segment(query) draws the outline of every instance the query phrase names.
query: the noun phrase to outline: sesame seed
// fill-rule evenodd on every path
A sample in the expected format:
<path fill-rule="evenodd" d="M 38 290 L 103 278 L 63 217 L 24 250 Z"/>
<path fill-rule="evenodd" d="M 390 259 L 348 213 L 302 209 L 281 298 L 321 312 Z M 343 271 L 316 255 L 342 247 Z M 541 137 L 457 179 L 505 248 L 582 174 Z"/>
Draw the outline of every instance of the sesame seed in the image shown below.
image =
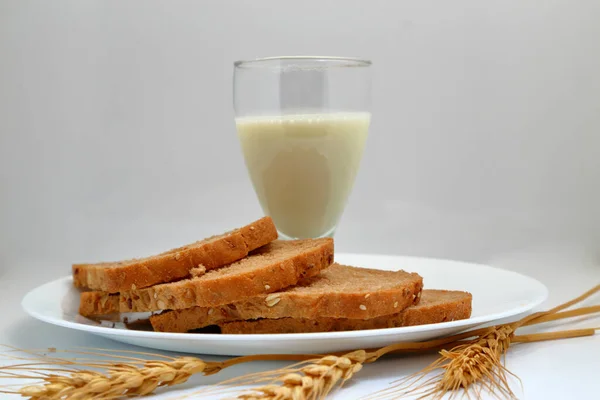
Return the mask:
<path fill-rule="evenodd" d="M 366 306 L 361 304 L 359 307 L 361 310 L 365 311 L 367 310 Z"/>

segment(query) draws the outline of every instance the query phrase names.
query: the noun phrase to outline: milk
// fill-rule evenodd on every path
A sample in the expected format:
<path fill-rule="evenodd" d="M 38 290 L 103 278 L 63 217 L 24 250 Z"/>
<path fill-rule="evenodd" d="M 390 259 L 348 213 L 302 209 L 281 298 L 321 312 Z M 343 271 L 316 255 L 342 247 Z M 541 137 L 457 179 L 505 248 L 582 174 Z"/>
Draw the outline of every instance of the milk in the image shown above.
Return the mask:
<path fill-rule="evenodd" d="M 353 185 L 363 152 L 370 122 L 370 113 L 332 113 L 324 114 L 291 115 L 268 117 L 244 117 L 236 119 L 237 130 L 249 174 L 261 205 L 265 213 L 272 217 L 280 233 L 291 238 L 304 238 L 319 237 L 333 234 L 337 223 L 340 218 Z"/>

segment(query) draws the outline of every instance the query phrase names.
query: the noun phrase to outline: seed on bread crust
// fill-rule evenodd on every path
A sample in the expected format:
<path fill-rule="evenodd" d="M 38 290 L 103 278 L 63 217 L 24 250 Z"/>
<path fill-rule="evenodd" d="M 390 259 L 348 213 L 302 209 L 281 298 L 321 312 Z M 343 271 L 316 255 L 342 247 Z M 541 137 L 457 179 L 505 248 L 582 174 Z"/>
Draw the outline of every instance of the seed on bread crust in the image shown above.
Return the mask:
<path fill-rule="evenodd" d="M 359 307 L 361 310 L 366 311 L 367 309 L 368 308 L 364 305 L 362 303 Z"/>
<path fill-rule="evenodd" d="M 276 298 L 271 301 L 266 303 L 268 305 L 266 306 L 272 307 L 279 303 L 281 300 L 280 298 Z"/>
<path fill-rule="evenodd" d="M 281 301 L 281 299 L 280 295 L 276 293 L 272 293 L 267 296 L 266 295 L 265 302 L 268 307 L 272 307 Z"/>

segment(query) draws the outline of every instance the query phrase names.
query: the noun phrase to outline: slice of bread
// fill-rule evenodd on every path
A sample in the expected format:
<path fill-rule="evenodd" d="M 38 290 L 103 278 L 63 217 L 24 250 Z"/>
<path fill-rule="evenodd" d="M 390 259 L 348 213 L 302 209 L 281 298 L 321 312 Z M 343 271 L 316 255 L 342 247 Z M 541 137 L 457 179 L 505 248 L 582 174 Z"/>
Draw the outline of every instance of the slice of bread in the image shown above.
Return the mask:
<path fill-rule="evenodd" d="M 184 332 L 227 321 L 255 319 L 260 318 L 278 318 L 289 317 L 311 319 L 322 317 L 368 319 L 397 312 L 418 302 L 422 288 L 422 279 L 418 274 L 401 271 L 386 271 L 333 264 L 318 275 L 303 282 L 299 285 L 279 292 L 257 296 L 241 301 L 216 307 L 198 307 L 166 312 L 152 316 L 150 320 L 155 331 L 170 332 Z"/>
<path fill-rule="evenodd" d="M 319 317 L 313 319 L 299 318 L 262 319 L 245 321 L 222 322 L 218 324 L 223 334 L 251 334 L 294 333 L 344 331 L 388 328 L 419 325 L 431 324 L 470 318 L 472 309 L 472 295 L 466 292 L 434 290 L 423 290 L 420 304 L 409 307 L 399 313 L 365 320 L 355 319 L 342 319 Z"/>
<path fill-rule="evenodd" d="M 73 283 L 77 287 L 114 293 L 132 289 L 148 287 L 156 284 L 178 280 L 187 277 L 192 269 L 201 265 L 207 270 L 218 268 L 246 257 L 249 252 L 267 244 L 277 238 L 277 232 L 274 224 L 270 217 L 265 217 L 246 226 L 221 235 L 212 237 L 150 257 L 119 262 L 90 264 L 76 264 L 72 265 Z"/>
<path fill-rule="evenodd" d="M 314 276 L 333 263 L 334 244 L 331 238 L 301 240 L 275 241 L 252 252 L 248 257 L 222 268 L 210 271 L 201 276 L 176 282 L 157 285 L 148 288 L 124 291 L 119 294 L 119 312 L 146 312 L 170 309 L 175 310 L 198 306 L 211 307 L 227 304 L 250 297 L 277 291 L 296 284 L 302 279 Z M 89 309 L 99 314 L 107 314 L 106 310 L 102 308 L 102 304 L 108 305 L 112 310 L 114 303 L 109 293 L 85 292 L 81 294 L 80 313 L 85 316 Z"/>
<path fill-rule="evenodd" d="M 83 316 L 95 316 L 112 314 L 120 312 L 119 293 L 111 294 L 103 292 L 93 291 L 88 292 L 82 292 L 80 296 L 79 314 Z"/>

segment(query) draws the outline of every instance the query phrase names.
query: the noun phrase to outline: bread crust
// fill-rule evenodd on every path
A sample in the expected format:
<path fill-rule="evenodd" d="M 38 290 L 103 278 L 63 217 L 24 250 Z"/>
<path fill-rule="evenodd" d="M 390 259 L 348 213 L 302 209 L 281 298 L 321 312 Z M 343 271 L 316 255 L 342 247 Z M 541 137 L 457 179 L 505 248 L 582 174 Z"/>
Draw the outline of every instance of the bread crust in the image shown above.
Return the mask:
<path fill-rule="evenodd" d="M 322 317 L 313 319 L 297 318 L 263 319 L 244 321 L 221 322 L 218 324 L 223 334 L 264 334 L 287 333 L 324 332 L 392 328 L 399 327 L 429 324 L 466 319 L 470 318 L 472 310 L 472 295 L 466 292 L 431 290 L 423 290 L 421 304 L 409 307 L 399 313 L 365 320 L 355 319 L 341 319 Z"/>
<path fill-rule="evenodd" d="M 369 319 L 395 313 L 419 302 L 424 281 L 418 274 L 401 271 L 385 271 L 334 264 L 319 275 L 295 287 L 267 295 L 256 296 L 237 302 L 216 307 L 196 307 L 164 312 L 150 317 L 150 321 L 155 331 L 170 332 L 184 332 L 229 321 L 264 318 L 273 319 L 289 317 L 313 320 L 322 317 L 358 319 Z"/>
<path fill-rule="evenodd" d="M 202 265 L 208 270 L 218 268 L 244 258 L 252 251 L 276 239 L 278 235 L 274 223 L 270 217 L 264 217 L 250 224 L 222 235 L 216 236 L 153 256 L 139 259 L 110 263 L 86 264 L 76 264 L 72 265 L 73 282 L 76 287 L 114 293 L 173 281 L 187 277 L 192 269 Z"/>

